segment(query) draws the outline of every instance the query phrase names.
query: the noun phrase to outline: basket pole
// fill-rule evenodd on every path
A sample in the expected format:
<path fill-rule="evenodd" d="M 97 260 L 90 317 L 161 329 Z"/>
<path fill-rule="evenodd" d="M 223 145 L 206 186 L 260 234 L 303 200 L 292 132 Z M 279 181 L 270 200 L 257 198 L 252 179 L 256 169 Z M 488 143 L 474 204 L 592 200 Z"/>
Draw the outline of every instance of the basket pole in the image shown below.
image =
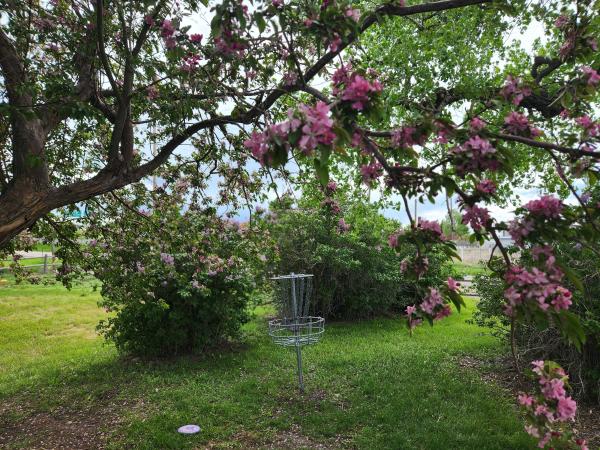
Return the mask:
<path fill-rule="evenodd" d="M 299 389 L 301 393 L 304 393 L 303 372 L 302 374 L 302 362 L 301 347 L 299 342 L 296 342 L 297 368 L 298 366 L 298 377 Z"/>
<path fill-rule="evenodd" d="M 296 283 L 295 274 L 292 272 L 291 283 L 292 305 L 293 323 L 297 361 L 297 368 L 299 389 L 301 393 L 304 393 L 304 388 L 302 368 L 302 360 L 300 340 L 299 333 L 299 328 L 298 313 L 296 293 Z"/>

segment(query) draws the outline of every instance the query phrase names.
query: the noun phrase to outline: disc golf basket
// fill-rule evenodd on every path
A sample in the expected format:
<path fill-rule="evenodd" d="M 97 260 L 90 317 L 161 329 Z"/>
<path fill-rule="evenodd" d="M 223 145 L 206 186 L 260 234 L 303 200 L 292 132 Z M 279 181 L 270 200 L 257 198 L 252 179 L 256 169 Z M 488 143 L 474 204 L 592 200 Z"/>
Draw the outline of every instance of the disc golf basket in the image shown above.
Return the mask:
<path fill-rule="evenodd" d="M 302 368 L 302 357 L 301 350 L 302 346 L 314 344 L 320 340 L 324 332 L 324 318 L 308 315 L 310 302 L 313 286 L 313 274 L 292 274 L 272 278 L 275 282 L 275 294 L 274 299 L 278 312 L 279 318 L 269 321 L 269 334 L 275 344 L 285 347 L 294 347 L 296 352 L 298 381 L 300 391 L 304 393 L 304 386 Z"/>

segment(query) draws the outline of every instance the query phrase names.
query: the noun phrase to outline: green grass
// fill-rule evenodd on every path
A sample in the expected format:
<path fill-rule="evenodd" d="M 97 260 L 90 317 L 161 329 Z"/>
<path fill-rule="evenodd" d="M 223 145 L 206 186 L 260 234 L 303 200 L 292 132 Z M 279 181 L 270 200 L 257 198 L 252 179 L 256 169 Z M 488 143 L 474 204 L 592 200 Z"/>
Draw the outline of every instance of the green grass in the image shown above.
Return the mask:
<path fill-rule="evenodd" d="M 482 265 L 476 264 L 469 264 L 461 262 L 455 261 L 452 265 L 458 274 L 464 276 L 473 276 L 478 274 L 487 273 L 490 271 Z"/>
<path fill-rule="evenodd" d="M 525 435 L 512 399 L 497 386 L 483 381 L 479 373 L 458 366 L 459 359 L 467 354 L 481 359 L 504 350 L 497 341 L 466 321 L 469 312 L 458 313 L 433 327 L 421 327 L 411 339 L 399 320 L 384 319 L 352 323 L 327 324 L 323 342 L 304 350 L 306 394 L 300 396 L 296 390 L 293 352 L 273 346 L 266 335 L 264 310 L 244 328 L 244 346 L 223 353 L 161 362 L 119 358 L 114 348 L 95 336 L 94 325 L 106 314 L 95 306 L 99 296 L 87 285 L 68 292 L 61 287 L 0 287 L 0 404 L 27 405 L 0 414 L 0 424 L 16 424 L 35 412 L 51 412 L 66 408 L 85 410 L 104 407 L 108 399 L 124 406 L 119 410 L 120 421 L 109 441 L 112 448 L 242 448 L 263 447 L 290 435 L 302 438 L 306 449 L 321 443 L 340 448 L 447 449 L 533 449 L 534 443 Z M 198 422 L 204 429 L 199 435 L 187 437 L 175 433 L 178 425 Z M 19 445 L 28 447 L 26 439 Z M 468 301 L 470 311 L 474 302 Z"/>

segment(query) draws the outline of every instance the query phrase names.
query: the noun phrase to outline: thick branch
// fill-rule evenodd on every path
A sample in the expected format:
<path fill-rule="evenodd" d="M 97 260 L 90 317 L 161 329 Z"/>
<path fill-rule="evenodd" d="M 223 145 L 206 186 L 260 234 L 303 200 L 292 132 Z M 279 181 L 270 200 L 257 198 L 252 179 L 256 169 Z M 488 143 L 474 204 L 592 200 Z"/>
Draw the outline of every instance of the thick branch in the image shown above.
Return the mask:
<path fill-rule="evenodd" d="M 532 139 L 519 136 L 498 133 L 496 134 L 490 134 L 490 136 L 503 140 L 517 142 L 533 147 L 548 150 L 554 150 L 572 156 L 578 157 L 589 156 L 591 157 L 600 158 L 600 152 L 588 150 L 572 148 L 549 143 L 537 141 Z"/>

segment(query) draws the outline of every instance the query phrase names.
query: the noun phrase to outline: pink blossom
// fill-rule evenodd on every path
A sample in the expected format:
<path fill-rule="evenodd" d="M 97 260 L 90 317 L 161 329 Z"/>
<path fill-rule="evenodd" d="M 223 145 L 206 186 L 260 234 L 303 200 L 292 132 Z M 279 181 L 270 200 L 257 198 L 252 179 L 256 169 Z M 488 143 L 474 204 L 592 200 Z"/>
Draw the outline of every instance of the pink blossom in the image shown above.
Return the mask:
<path fill-rule="evenodd" d="M 381 165 L 377 162 L 373 162 L 367 165 L 363 165 L 360 167 L 360 171 L 364 184 L 370 185 L 380 177 L 383 173 L 383 169 Z"/>
<path fill-rule="evenodd" d="M 518 397 L 519 404 L 523 406 L 529 406 L 533 405 L 534 401 L 534 399 L 532 396 L 525 394 L 519 394 Z"/>
<path fill-rule="evenodd" d="M 487 169 L 492 170 L 497 170 L 500 165 L 496 158 L 496 150 L 488 140 L 477 135 L 472 137 L 460 146 L 451 149 L 450 152 L 455 158 L 455 164 L 457 173 L 462 176 L 467 172 L 479 172 Z"/>
<path fill-rule="evenodd" d="M 146 15 L 144 19 L 145 23 L 149 26 L 153 26 L 155 22 L 151 15 Z"/>
<path fill-rule="evenodd" d="M 183 59 L 183 63 L 181 67 L 181 69 L 185 72 L 191 72 L 198 68 L 201 58 L 199 55 L 191 54 L 187 54 Z"/>
<path fill-rule="evenodd" d="M 506 117 L 504 121 L 506 128 L 510 133 L 517 134 L 522 134 L 529 131 L 529 122 L 526 116 L 518 112 L 512 111 Z"/>
<path fill-rule="evenodd" d="M 345 16 L 352 19 L 353 21 L 358 22 L 360 19 L 360 11 L 357 9 L 353 9 L 349 7 L 345 11 Z"/>
<path fill-rule="evenodd" d="M 539 430 L 534 426 L 530 425 L 526 425 L 525 428 L 525 430 L 530 436 L 538 438 L 540 436 L 539 434 Z"/>
<path fill-rule="evenodd" d="M 561 200 L 553 196 L 549 195 L 545 195 L 539 199 L 531 201 L 524 205 L 524 208 L 528 210 L 532 215 L 540 217 L 551 218 L 558 218 L 563 209 L 563 205 Z"/>
<path fill-rule="evenodd" d="M 574 119 L 576 120 L 574 121 L 584 129 L 586 134 L 593 137 L 600 136 L 600 123 L 594 123 L 590 117 L 586 115 Z"/>
<path fill-rule="evenodd" d="M 561 15 L 555 20 L 554 25 L 558 28 L 562 28 L 569 23 L 569 18 L 565 15 Z"/>
<path fill-rule="evenodd" d="M 332 52 L 337 52 L 339 48 L 340 48 L 342 44 L 342 40 L 340 36 L 336 33 L 335 35 L 334 33 L 334 38 L 330 41 L 329 46 L 329 50 Z"/>
<path fill-rule="evenodd" d="M 470 127 L 471 131 L 476 132 L 474 133 L 478 132 L 484 128 L 485 128 L 486 124 L 485 122 L 478 117 L 474 117 L 470 122 Z"/>
<path fill-rule="evenodd" d="M 391 234 L 390 234 L 388 238 L 388 243 L 391 248 L 396 248 L 398 245 L 399 232 L 395 232 Z"/>
<path fill-rule="evenodd" d="M 444 304 L 440 310 L 435 314 L 434 319 L 435 320 L 442 320 L 442 319 L 451 315 L 451 308 L 448 304 Z"/>
<path fill-rule="evenodd" d="M 575 401 L 570 397 L 563 397 L 558 399 L 557 410 L 558 419 L 562 421 L 574 420 L 576 412 L 577 406 Z"/>
<path fill-rule="evenodd" d="M 488 179 L 484 179 L 479 182 L 476 187 L 477 191 L 487 195 L 492 195 L 495 193 L 496 189 L 496 185 L 492 180 Z"/>
<path fill-rule="evenodd" d="M 457 292 L 459 291 L 460 283 L 459 283 L 451 277 L 448 277 L 446 282 L 447 284 L 448 289 L 453 292 Z"/>
<path fill-rule="evenodd" d="M 559 399 L 565 396 L 566 392 L 564 388 L 564 381 L 558 378 L 547 380 L 543 378 L 539 382 L 543 384 L 542 391 L 543 395 L 549 400 Z"/>
<path fill-rule="evenodd" d="M 470 207 L 468 206 L 465 207 L 465 211 L 462 216 L 462 223 L 470 225 L 474 231 L 478 232 L 488 224 L 491 220 L 488 209 L 474 205 Z"/>
<path fill-rule="evenodd" d="M 162 37 L 166 39 L 172 37 L 175 31 L 175 29 L 172 24 L 171 20 L 166 19 L 162 22 L 161 27 L 161 33 Z"/>
<path fill-rule="evenodd" d="M 430 221 L 420 218 L 418 218 L 418 223 L 417 227 L 422 230 L 426 230 L 432 233 L 437 237 L 441 237 L 442 236 L 442 232 L 440 224 L 436 221 Z"/>
<path fill-rule="evenodd" d="M 534 222 L 528 219 L 520 220 L 515 219 L 509 222 L 508 227 L 508 231 L 517 246 L 524 246 L 524 239 L 528 236 L 530 232 L 534 230 Z"/>
<path fill-rule="evenodd" d="M 428 294 L 420 305 L 421 310 L 431 316 L 434 316 L 434 311 L 437 307 L 442 305 L 443 301 L 441 295 L 437 289 L 430 288 Z"/>
<path fill-rule="evenodd" d="M 313 108 L 304 105 L 300 105 L 300 109 L 305 117 L 305 124 L 302 128 L 303 134 L 299 141 L 299 147 L 305 154 L 309 154 L 318 144 L 329 145 L 333 144 L 336 136 L 332 129 L 333 127 L 333 121 L 329 116 L 330 106 L 320 100 Z"/>
<path fill-rule="evenodd" d="M 412 315 L 416 313 L 416 307 L 413 305 L 409 306 L 407 306 L 405 311 L 408 316 Z"/>
<path fill-rule="evenodd" d="M 161 253 L 160 256 L 161 261 L 168 265 L 173 266 L 174 266 L 174 258 L 172 255 L 165 253 Z"/>
<path fill-rule="evenodd" d="M 352 136 L 351 145 L 353 147 L 360 148 L 362 145 L 362 135 L 358 132 L 354 132 Z"/>
<path fill-rule="evenodd" d="M 351 102 L 352 109 L 362 111 L 373 95 L 381 92 L 382 88 L 381 84 L 376 80 L 372 82 L 357 74 L 354 74 L 347 83 L 341 97 L 342 100 Z"/>
<path fill-rule="evenodd" d="M 415 139 L 416 128 L 411 126 L 405 126 L 400 128 L 393 131 L 392 134 L 391 141 L 394 146 L 400 148 L 410 148 L 415 145 L 422 145 L 424 142 L 424 136 L 419 136 Z"/>
<path fill-rule="evenodd" d="M 153 85 L 146 87 L 146 91 L 147 97 L 148 99 L 152 100 L 156 99 L 159 95 L 157 88 Z"/>
<path fill-rule="evenodd" d="M 272 5 L 278 8 L 283 6 L 283 0 L 272 0 Z"/>
<path fill-rule="evenodd" d="M 559 56 L 564 60 L 571 54 L 575 48 L 577 37 L 577 33 L 575 30 L 569 33 L 568 33 L 567 37 L 565 41 L 562 45 L 559 50 Z"/>
<path fill-rule="evenodd" d="M 552 437 L 552 433 L 548 432 L 543 437 L 538 443 L 538 448 L 545 448 L 547 444 L 550 440 Z"/>
<path fill-rule="evenodd" d="M 522 101 L 527 96 L 531 95 L 531 89 L 527 86 L 523 85 L 522 81 L 520 78 L 509 75 L 507 76 L 506 83 L 502 89 L 501 88 L 500 95 L 507 101 L 511 99 L 513 104 L 518 106 Z"/>
<path fill-rule="evenodd" d="M 337 190 L 337 186 L 336 182 L 332 181 L 329 181 L 326 187 L 328 191 L 334 192 Z"/>
<path fill-rule="evenodd" d="M 202 41 L 203 35 L 201 34 L 194 34 L 190 35 L 190 41 L 194 43 L 199 43 Z"/>
<path fill-rule="evenodd" d="M 348 232 L 350 228 L 350 225 L 346 223 L 344 219 L 342 218 L 340 218 L 338 222 L 337 228 L 338 232 L 342 234 Z"/>
<path fill-rule="evenodd" d="M 294 85 L 297 81 L 298 77 L 297 73 L 292 71 L 288 71 L 290 72 L 286 72 L 283 76 L 284 85 L 286 86 L 290 86 Z"/>
<path fill-rule="evenodd" d="M 600 74 L 595 70 L 588 66 L 584 66 L 583 68 L 582 66 L 582 73 L 583 71 L 585 77 L 587 77 L 587 81 L 588 85 L 595 86 L 600 82 Z"/>
<path fill-rule="evenodd" d="M 543 416 L 547 419 L 551 421 L 554 419 L 553 413 L 552 412 L 548 407 L 548 406 L 544 404 L 541 404 L 537 405 L 533 413 L 537 416 Z"/>
<path fill-rule="evenodd" d="M 253 156 L 263 164 L 265 163 L 265 157 L 269 151 L 269 147 L 267 137 L 265 133 L 259 133 L 254 131 L 251 136 L 248 140 L 244 141 L 244 146 L 251 150 Z"/>

